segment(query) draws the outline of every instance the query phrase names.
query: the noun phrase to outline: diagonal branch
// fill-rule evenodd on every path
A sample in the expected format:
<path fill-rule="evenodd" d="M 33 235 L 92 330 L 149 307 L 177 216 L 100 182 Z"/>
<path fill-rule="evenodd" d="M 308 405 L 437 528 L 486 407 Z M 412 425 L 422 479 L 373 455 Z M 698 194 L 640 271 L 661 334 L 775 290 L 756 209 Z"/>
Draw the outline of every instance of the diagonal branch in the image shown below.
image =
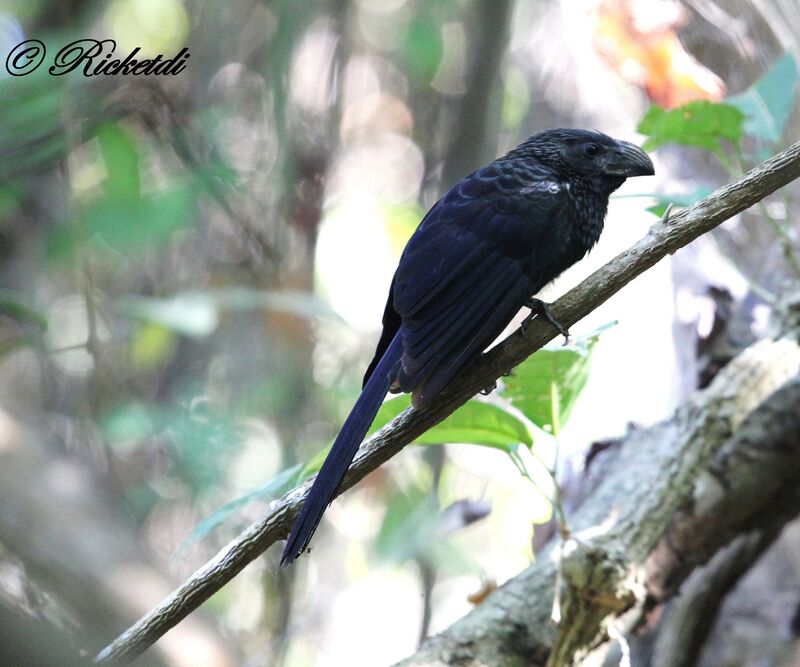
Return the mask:
<path fill-rule="evenodd" d="M 800 146 L 798 142 L 691 207 L 653 225 L 642 239 L 599 269 L 552 305 L 551 310 L 555 318 L 569 328 L 613 295 L 629 282 L 662 259 L 800 176 Z M 99 653 L 96 659 L 101 663 L 135 658 L 231 580 L 248 564 L 259 556 L 272 544 L 285 536 L 310 486 L 310 480 L 274 503 L 268 515 L 248 528 L 157 606 Z M 556 335 L 552 327 L 536 318 L 527 330 L 527 338 L 516 332 L 467 368 L 447 389 L 436 404 L 423 411 L 409 409 L 365 442 L 338 492 L 344 492 L 432 426 L 439 422 L 484 388 L 539 349 Z"/>

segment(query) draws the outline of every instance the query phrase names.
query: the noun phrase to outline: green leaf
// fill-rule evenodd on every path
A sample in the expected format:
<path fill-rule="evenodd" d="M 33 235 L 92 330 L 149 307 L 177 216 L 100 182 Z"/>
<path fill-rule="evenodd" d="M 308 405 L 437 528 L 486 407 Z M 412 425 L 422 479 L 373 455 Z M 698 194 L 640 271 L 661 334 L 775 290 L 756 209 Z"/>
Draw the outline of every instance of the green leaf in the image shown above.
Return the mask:
<path fill-rule="evenodd" d="M 520 68 L 510 65 L 503 77 L 503 93 L 501 114 L 502 128 L 514 130 L 520 127 L 530 107 L 530 90 L 527 77 Z"/>
<path fill-rule="evenodd" d="M 474 563 L 468 554 L 451 540 L 442 538 L 440 532 L 442 513 L 434 497 L 421 485 L 403 489 L 398 489 L 391 494 L 386 503 L 386 510 L 382 524 L 373 546 L 378 557 L 385 561 L 401 564 L 410 560 L 421 558 L 439 568 L 446 567 L 448 571 L 465 572 L 474 571 Z"/>
<path fill-rule="evenodd" d="M 118 193 L 105 193 L 87 205 L 81 216 L 66 227 L 57 227 L 48 237 L 48 254 L 55 258 L 67 258 L 84 244 L 93 244 L 96 249 L 105 250 L 112 248 L 122 254 L 129 256 L 142 249 L 169 241 L 173 233 L 192 224 L 193 188 L 187 185 L 178 185 L 164 192 L 145 197 L 120 197 Z M 133 186 L 120 184 L 119 189 Z"/>
<path fill-rule="evenodd" d="M 431 82 L 440 64 L 444 51 L 444 46 L 440 24 L 433 17 L 424 14 L 415 16 L 409 24 L 402 53 L 406 66 L 415 77 L 425 82 Z"/>
<path fill-rule="evenodd" d="M 5 183 L 24 182 L 30 170 L 38 170 L 51 164 L 65 154 L 67 142 L 64 126 L 63 111 L 66 105 L 65 87 L 63 80 L 47 75 L 45 67 L 41 67 L 27 76 L 0 78 L 0 152 L 3 156 L 0 166 L 0 181 Z"/>
<path fill-rule="evenodd" d="M 108 195 L 113 198 L 127 200 L 134 200 L 138 198 L 140 191 L 139 156 L 135 141 L 131 134 L 118 123 L 109 123 L 98 128 L 96 134 L 102 156 L 106 166 L 107 174 L 104 184 L 105 189 Z"/>
<path fill-rule="evenodd" d="M 417 204 L 382 204 L 380 208 L 381 218 L 383 219 L 386 236 L 393 251 L 399 257 L 408 241 L 426 212 Z"/>
<path fill-rule="evenodd" d="M 190 187 L 178 186 L 156 195 L 128 200 L 119 198 L 110 193 L 96 200 L 83 215 L 88 237 L 96 236 L 112 247 L 124 254 L 167 241 L 174 232 L 191 224 L 192 195 Z"/>
<path fill-rule="evenodd" d="M 659 217 L 663 216 L 668 205 L 671 204 L 677 208 L 689 207 L 710 194 L 714 189 L 703 186 L 700 186 L 687 193 L 671 194 L 652 194 L 657 199 L 657 203 L 647 208 L 648 211 Z"/>
<path fill-rule="evenodd" d="M 165 442 L 173 465 L 172 472 L 185 483 L 193 494 L 198 494 L 207 489 L 216 487 L 224 474 L 227 461 L 233 456 L 241 442 L 241 435 L 234 416 L 217 411 L 199 401 L 188 399 L 193 401 L 163 414 Z"/>
<path fill-rule="evenodd" d="M 21 323 L 32 326 L 42 334 L 46 332 L 48 328 L 46 316 L 38 310 L 28 304 L 12 293 L 0 289 L 0 315 L 9 317 Z"/>
<path fill-rule="evenodd" d="M 386 511 L 381 527 L 374 543 L 375 550 L 381 558 L 398 563 L 402 563 L 428 552 L 437 541 L 435 535 L 440 514 L 432 496 L 421 488 L 413 487 L 409 489 L 395 491 L 387 500 Z"/>
<path fill-rule="evenodd" d="M 413 443 L 421 445 L 437 445 L 449 443 L 472 444 L 495 448 L 507 452 L 522 444 L 529 448 L 533 446 L 533 437 L 526 423 L 513 414 L 496 405 L 473 400 L 468 402 L 440 423 L 430 429 L 416 439 Z M 384 402 L 378 412 L 367 434 L 368 437 L 390 422 L 397 416 L 410 406 L 410 395 L 404 394 Z M 327 455 L 330 450 L 330 446 L 319 451 L 303 466 L 296 479 L 298 484 L 318 472 Z"/>
<path fill-rule="evenodd" d="M 330 445 L 320 450 L 309 460 L 304 464 L 302 466 L 296 477 L 296 484 L 301 483 L 319 471 L 331 448 Z"/>
<path fill-rule="evenodd" d="M 101 416 L 98 421 L 98 425 L 103 436 L 113 446 L 121 442 L 144 439 L 153 435 L 161 429 L 161 415 L 155 410 L 146 404 L 139 402 L 132 402 L 116 406 Z"/>
<path fill-rule="evenodd" d="M 192 544 L 205 537 L 227 520 L 231 515 L 242 507 L 254 501 L 259 500 L 263 501 L 278 497 L 299 483 L 298 478 L 302 466 L 298 464 L 280 472 L 268 482 L 245 494 L 226 503 L 200 522 L 180 544 L 173 557 L 173 561 L 179 558 L 183 551 Z"/>
<path fill-rule="evenodd" d="M 513 451 L 521 444 L 529 448 L 533 446 L 533 437 L 527 424 L 512 413 L 496 405 L 475 400 L 468 402 L 447 418 L 417 438 L 414 442 L 420 445 L 436 445 L 450 443 L 471 444 L 495 448 L 506 452 Z M 368 432 L 367 437 L 389 423 L 410 405 L 410 396 L 404 394 L 384 402 L 378 412 Z M 301 469 L 297 474 L 294 481 L 298 484 L 318 472 L 330 449 L 326 447 L 315 454 Z"/>
<path fill-rule="evenodd" d="M 742 133 L 742 127 L 744 116 L 740 110 L 731 105 L 701 100 L 696 100 L 668 111 L 652 104 L 638 126 L 636 131 L 648 137 L 642 146 L 644 150 L 651 150 L 668 143 L 693 146 L 712 151 L 724 159 L 720 142 L 725 139 L 738 148 Z"/>
<path fill-rule="evenodd" d="M 453 443 L 473 444 L 501 449 L 505 451 L 520 444 L 531 447 L 533 443 L 532 435 L 525 422 L 512 413 L 494 404 L 471 399 L 452 414 L 417 438 L 414 443 L 422 445 Z M 410 405 L 410 396 L 402 395 L 383 403 L 370 429 L 369 435 L 387 424 Z"/>
<path fill-rule="evenodd" d="M 18 208 L 19 204 L 20 195 L 13 187 L 5 186 L 0 186 L 0 225 L 7 224 L 8 220 L 7 217 Z"/>
<path fill-rule="evenodd" d="M 48 324 L 45 315 L 28 304 L 12 293 L 0 290 L 0 357 L 23 345 L 36 345 L 40 343 L 42 335 L 48 330 Z"/>
<path fill-rule="evenodd" d="M 798 72 L 795 60 L 792 54 L 787 52 L 775 62 L 772 66 L 758 81 L 745 91 L 728 98 L 727 102 L 740 110 L 747 118 L 743 128 L 749 135 L 774 143 L 780 142 L 785 125 L 795 105 L 798 80 Z"/>
<path fill-rule="evenodd" d="M 544 347 L 514 369 L 511 375 L 504 378 L 499 394 L 508 400 L 539 428 L 557 434 L 568 419 L 574 404 L 588 379 L 591 351 L 600 334 L 617 323 L 613 322 L 600 327 L 589 334 L 576 339 L 571 347 Z"/>

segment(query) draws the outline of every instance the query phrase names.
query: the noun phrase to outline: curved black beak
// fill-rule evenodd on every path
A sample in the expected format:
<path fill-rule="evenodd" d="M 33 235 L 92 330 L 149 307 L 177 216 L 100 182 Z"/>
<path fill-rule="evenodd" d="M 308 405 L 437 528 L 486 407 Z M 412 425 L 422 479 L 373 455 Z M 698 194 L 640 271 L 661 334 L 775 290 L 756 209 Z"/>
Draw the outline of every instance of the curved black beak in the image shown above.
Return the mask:
<path fill-rule="evenodd" d="M 616 140 L 617 148 L 607 154 L 606 162 L 604 166 L 604 170 L 606 174 L 627 177 L 654 175 L 654 168 L 652 162 L 647 154 L 639 147 L 631 143 L 623 141 Z"/>

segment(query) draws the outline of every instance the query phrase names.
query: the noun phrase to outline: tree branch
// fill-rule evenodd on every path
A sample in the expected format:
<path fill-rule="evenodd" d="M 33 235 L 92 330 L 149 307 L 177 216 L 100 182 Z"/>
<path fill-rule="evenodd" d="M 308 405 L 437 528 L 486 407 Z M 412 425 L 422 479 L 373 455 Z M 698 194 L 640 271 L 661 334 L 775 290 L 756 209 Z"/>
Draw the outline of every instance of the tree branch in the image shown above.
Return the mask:
<path fill-rule="evenodd" d="M 498 589 L 486 601 L 442 633 L 426 641 L 415 655 L 398 665 L 434 667 L 473 665 L 567 667 L 580 664 L 594 649 L 607 650 L 609 636 L 621 636 L 638 624 L 652 606 L 672 596 L 693 567 L 707 560 L 735 536 L 761 530 L 772 533 L 798 513 L 800 506 L 800 346 L 795 339 L 757 342 L 726 366 L 707 389 L 696 392 L 669 420 L 629 435 L 601 483 L 569 520 L 573 535 L 563 546 L 552 541 L 531 566 Z M 556 572 L 562 573 L 562 621 L 556 626 L 550 618 Z M 602 656 L 592 654 L 590 664 L 600 664 Z"/>
<path fill-rule="evenodd" d="M 568 328 L 585 316 L 658 261 L 800 176 L 800 143 L 796 143 L 701 201 L 666 220 L 655 223 L 640 241 L 602 267 L 552 305 L 553 316 Z M 97 655 L 96 660 L 101 663 L 136 657 L 227 583 L 272 544 L 285 536 L 310 486 L 310 481 L 274 502 L 269 514 L 249 527 L 161 603 Z M 527 331 L 527 338 L 516 332 L 467 368 L 429 409 L 420 411 L 409 409 L 365 442 L 338 491 L 344 492 L 428 429 L 555 337 L 555 333 L 549 324 L 536 318 Z"/>
<path fill-rule="evenodd" d="M 727 546 L 720 549 L 708 563 L 694 573 L 681 587 L 681 593 L 666 611 L 664 620 L 657 626 L 651 667 L 691 667 L 698 664 L 702 649 L 715 624 L 719 611 L 728 593 L 780 534 L 784 524 L 773 523 L 769 530 L 756 530 L 739 536 Z"/>

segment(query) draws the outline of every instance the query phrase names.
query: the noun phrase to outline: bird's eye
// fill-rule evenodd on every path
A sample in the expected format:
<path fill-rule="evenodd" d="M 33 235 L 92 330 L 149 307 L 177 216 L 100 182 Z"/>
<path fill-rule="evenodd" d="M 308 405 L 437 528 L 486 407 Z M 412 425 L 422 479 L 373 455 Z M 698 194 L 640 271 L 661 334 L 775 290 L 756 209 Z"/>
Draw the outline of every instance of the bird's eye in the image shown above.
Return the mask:
<path fill-rule="evenodd" d="M 585 155 L 589 157 L 593 157 L 597 155 L 600 151 L 598 144 L 590 143 L 585 145 L 584 150 Z"/>

